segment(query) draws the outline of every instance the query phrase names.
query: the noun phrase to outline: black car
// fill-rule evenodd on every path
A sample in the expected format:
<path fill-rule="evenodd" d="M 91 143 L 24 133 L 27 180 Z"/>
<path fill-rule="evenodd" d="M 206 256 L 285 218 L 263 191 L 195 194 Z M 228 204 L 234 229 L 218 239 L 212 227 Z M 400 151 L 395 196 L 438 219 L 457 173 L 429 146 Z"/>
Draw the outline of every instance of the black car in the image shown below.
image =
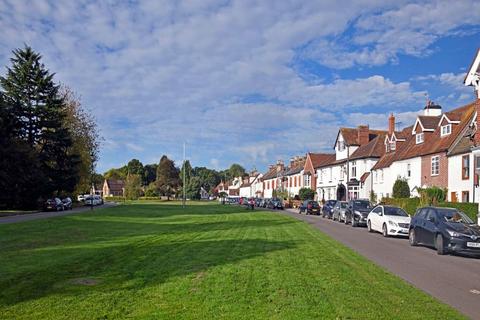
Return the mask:
<path fill-rule="evenodd" d="M 300 205 L 299 210 L 299 214 L 305 212 L 307 216 L 308 215 L 311 214 L 320 215 L 320 208 L 319 203 L 313 200 L 306 200 Z"/>
<path fill-rule="evenodd" d="M 337 201 L 335 200 L 327 200 L 323 206 L 322 211 L 322 215 L 324 218 L 328 218 L 331 219 L 333 214 L 333 208 L 335 205 Z"/>
<path fill-rule="evenodd" d="M 73 203 L 70 197 L 65 197 L 67 198 L 62 199 L 62 202 L 65 210 L 72 210 L 73 208 Z"/>
<path fill-rule="evenodd" d="M 283 204 L 281 200 L 277 198 L 272 198 L 267 202 L 267 206 L 266 207 L 270 209 L 274 209 L 283 210 Z"/>
<path fill-rule="evenodd" d="M 260 207 L 262 203 L 263 199 L 259 198 L 255 198 L 255 205 L 256 207 Z"/>
<path fill-rule="evenodd" d="M 366 226 L 367 222 L 367 217 L 369 213 L 373 207 L 368 200 L 350 200 L 345 211 L 345 224 L 351 223 L 352 227 L 356 227 L 360 225 Z"/>
<path fill-rule="evenodd" d="M 418 209 L 410 224 L 409 235 L 409 241 L 412 246 L 420 244 L 435 248 L 438 254 L 442 255 L 448 253 L 458 253 L 480 257 L 480 227 L 473 222 L 465 213 L 453 208 L 426 207 Z"/>
<path fill-rule="evenodd" d="M 45 201 L 45 202 L 43 206 L 44 211 L 60 211 L 64 210 L 64 206 L 62 201 L 58 198 L 52 198 Z"/>

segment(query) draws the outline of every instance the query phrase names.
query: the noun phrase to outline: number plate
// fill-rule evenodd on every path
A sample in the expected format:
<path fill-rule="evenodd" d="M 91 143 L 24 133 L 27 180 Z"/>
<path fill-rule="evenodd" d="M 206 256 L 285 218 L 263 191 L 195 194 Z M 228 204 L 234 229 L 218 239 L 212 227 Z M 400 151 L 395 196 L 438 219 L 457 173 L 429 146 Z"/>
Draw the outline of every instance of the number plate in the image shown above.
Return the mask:
<path fill-rule="evenodd" d="M 467 242 L 467 247 L 480 248 L 480 243 L 472 242 Z"/>

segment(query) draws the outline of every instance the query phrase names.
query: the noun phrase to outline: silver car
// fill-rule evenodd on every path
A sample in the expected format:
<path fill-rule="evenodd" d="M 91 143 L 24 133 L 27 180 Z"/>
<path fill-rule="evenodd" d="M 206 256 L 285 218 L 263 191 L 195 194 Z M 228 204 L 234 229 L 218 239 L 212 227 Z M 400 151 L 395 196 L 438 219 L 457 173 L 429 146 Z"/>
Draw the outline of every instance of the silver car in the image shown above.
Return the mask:
<path fill-rule="evenodd" d="M 333 208 L 332 220 L 342 222 L 346 221 L 345 220 L 345 210 L 346 212 L 348 202 L 344 201 L 337 201 L 337 202 Z"/>

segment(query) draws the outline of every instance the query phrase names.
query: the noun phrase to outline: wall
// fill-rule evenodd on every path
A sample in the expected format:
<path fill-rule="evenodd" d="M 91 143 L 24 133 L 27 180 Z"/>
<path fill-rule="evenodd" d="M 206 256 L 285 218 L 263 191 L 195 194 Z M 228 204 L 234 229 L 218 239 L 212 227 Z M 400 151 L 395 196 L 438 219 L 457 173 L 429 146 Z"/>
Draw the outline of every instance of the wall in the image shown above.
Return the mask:
<path fill-rule="evenodd" d="M 436 186 L 442 188 L 448 188 L 448 160 L 445 151 L 441 153 L 433 154 L 425 156 L 422 156 L 421 169 L 421 186 Z M 431 159 L 435 156 L 439 156 L 439 174 L 435 176 L 431 176 Z"/>
<path fill-rule="evenodd" d="M 448 160 L 448 201 L 453 201 L 452 196 L 452 192 L 456 192 L 458 202 L 462 202 L 462 191 L 469 191 L 469 202 L 473 202 L 473 190 L 474 162 L 473 156 L 470 152 L 468 155 L 470 159 L 469 179 L 463 180 L 462 177 L 462 159 L 465 154 L 452 156 L 447 158 Z"/>

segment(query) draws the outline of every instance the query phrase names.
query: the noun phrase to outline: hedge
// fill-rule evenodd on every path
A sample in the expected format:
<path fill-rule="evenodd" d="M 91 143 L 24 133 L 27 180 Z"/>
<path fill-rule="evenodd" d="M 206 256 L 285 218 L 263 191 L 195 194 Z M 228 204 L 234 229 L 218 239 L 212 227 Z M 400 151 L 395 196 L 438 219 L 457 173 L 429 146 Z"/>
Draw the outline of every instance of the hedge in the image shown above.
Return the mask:
<path fill-rule="evenodd" d="M 126 198 L 119 196 L 110 196 L 108 197 L 104 197 L 104 201 L 115 201 L 113 202 L 120 201 L 125 201 L 126 199 Z"/>
<path fill-rule="evenodd" d="M 390 198 L 386 198 L 382 199 L 382 203 L 389 205 L 393 205 L 398 206 L 404 209 L 409 215 L 414 215 L 418 207 L 420 207 L 420 199 L 417 197 L 413 198 L 396 198 L 398 199 Z M 471 203 L 449 202 L 443 202 L 438 204 L 439 207 L 446 207 L 455 208 L 463 212 L 469 216 L 473 220 L 477 223 L 478 207 L 478 203 Z"/>

